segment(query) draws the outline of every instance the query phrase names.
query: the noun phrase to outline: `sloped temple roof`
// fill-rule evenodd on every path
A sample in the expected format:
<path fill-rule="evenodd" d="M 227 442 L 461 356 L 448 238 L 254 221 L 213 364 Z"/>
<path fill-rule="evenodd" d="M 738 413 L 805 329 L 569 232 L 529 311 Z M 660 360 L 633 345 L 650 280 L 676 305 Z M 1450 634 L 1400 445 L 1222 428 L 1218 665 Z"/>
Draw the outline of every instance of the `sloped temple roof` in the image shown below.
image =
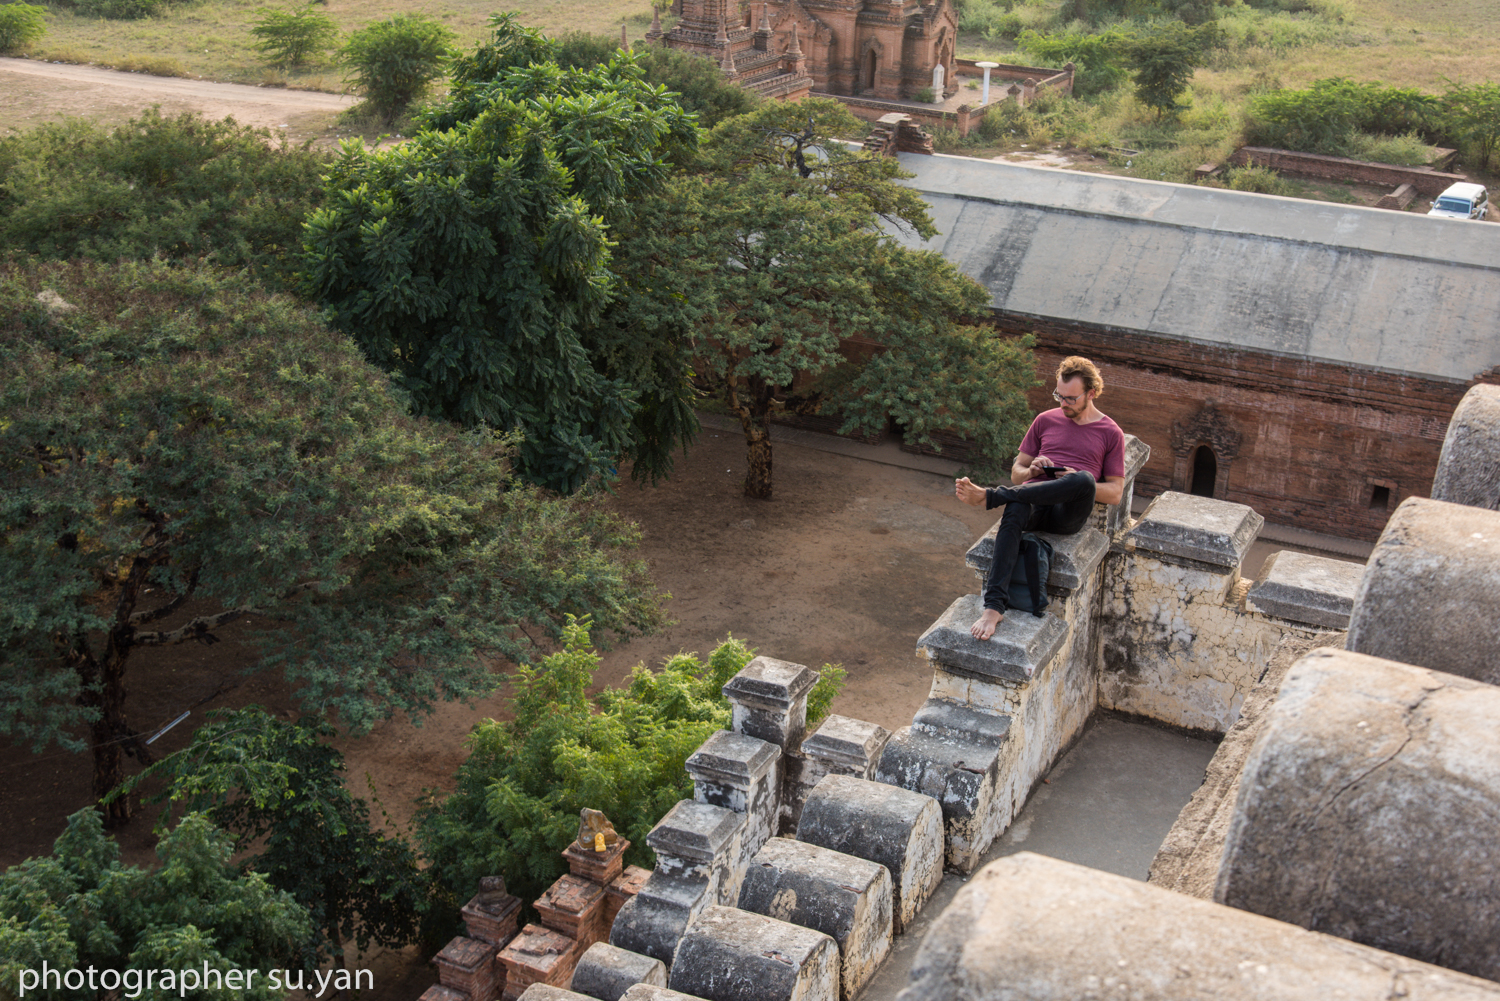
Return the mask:
<path fill-rule="evenodd" d="M 1393 371 L 1463 383 L 1500 363 L 1500 226 L 1431 218 L 1415 214 L 956 157 L 903 154 L 899 159 L 928 203 L 940 235 L 924 244 L 902 233 L 905 244 L 936 250 L 991 291 L 993 308 L 1007 313 L 1176 338 L 1229 347 Z"/>

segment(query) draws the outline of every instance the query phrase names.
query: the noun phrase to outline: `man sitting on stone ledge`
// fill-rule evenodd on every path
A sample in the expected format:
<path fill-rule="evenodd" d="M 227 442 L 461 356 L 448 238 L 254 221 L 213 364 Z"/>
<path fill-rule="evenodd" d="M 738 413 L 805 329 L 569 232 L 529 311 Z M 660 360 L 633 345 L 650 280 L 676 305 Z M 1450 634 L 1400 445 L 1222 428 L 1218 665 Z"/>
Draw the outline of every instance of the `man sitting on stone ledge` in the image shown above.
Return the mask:
<path fill-rule="evenodd" d="M 1121 501 L 1124 483 L 1124 436 L 1118 425 L 1093 405 L 1105 387 L 1097 367 L 1086 358 L 1072 355 L 1060 363 L 1053 397 L 1060 406 L 1037 415 L 1023 440 L 1011 471 L 1012 486 L 980 487 L 964 476 L 956 481 L 955 495 L 966 504 L 990 508 L 1006 506 L 995 539 L 994 554 L 983 592 L 984 613 L 970 627 L 974 638 L 989 640 L 1008 607 L 1008 591 L 1023 531 L 1040 531 L 1067 536 L 1085 528 L 1095 503 L 1115 504 Z"/>

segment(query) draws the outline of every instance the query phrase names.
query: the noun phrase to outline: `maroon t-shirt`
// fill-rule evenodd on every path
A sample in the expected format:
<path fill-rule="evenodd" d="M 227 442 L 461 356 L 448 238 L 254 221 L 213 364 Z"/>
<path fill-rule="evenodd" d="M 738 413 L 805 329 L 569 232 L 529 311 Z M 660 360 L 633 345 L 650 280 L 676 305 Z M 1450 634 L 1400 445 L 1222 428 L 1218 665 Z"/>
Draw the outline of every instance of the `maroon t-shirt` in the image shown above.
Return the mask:
<path fill-rule="evenodd" d="M 1124 436 L 1117 424 L 1106 415 L 1091 423 L 1080 426 L 1065 416 L 1059 407 L 1037 415 L 1018 450 L 1031 457 L 1046 456 L 1052 464 L 1090 472 L 1101 483 L 1107 476 L 1124 476 Z"/>

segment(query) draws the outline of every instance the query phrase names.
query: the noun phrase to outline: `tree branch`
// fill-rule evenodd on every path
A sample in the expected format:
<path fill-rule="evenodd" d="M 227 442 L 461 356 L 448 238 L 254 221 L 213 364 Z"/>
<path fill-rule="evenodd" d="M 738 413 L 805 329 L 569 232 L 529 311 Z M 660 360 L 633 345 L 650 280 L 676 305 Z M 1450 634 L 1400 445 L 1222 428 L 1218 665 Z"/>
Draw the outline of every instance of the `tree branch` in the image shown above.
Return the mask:
<path fill-rule="evenodd" d="M 187 585 L 182 592 L 178 594 L 165 604 L 155 609 L 132 614 L 128 620 L 130 625 L 135 626 L 159 620 L 168 616 L 179 609 L 191 596 L 196 589 L 198 581 L 198 572 L 195 567 L 189 575 Z"/>

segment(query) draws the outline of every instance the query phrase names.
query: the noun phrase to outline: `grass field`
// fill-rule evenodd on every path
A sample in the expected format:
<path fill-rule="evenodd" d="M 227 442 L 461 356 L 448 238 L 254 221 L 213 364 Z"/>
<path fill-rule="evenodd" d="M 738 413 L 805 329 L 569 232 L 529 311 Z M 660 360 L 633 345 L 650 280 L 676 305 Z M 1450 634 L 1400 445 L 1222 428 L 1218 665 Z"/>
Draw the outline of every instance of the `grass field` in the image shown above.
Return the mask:
<path fill-rule="evenodd" d="M 83 63 L 225 82 L 280 84 L 338 92 L 343 88 L 341 68 L 327 62 L 289 73 L 266 66 L 254 46 L 256 40 L 249 32 L 258 8 L 269 5 L 261 0 L 202 0 L 174 8 L 168 16 L 136 20 L 105 20 L 54 10 L 48 17 L 46 37 L 31 50 L 33 57 L 64 62 Z M 650 0 L 533 0 L 498 6 L 495 0 L 329 0 L 323 8 L 345 33 L 397 13 L 421 12 L 441 20 L 456 33 L 460 47 L 471 48 L 486 32 L 487 19 L 498 10 L 515 9 L 521 13 L 523 22 L 556 33 L 576 30 L 618 36 L 623 23 L 631 40 L 643 37 L 651 22 Z"/>

